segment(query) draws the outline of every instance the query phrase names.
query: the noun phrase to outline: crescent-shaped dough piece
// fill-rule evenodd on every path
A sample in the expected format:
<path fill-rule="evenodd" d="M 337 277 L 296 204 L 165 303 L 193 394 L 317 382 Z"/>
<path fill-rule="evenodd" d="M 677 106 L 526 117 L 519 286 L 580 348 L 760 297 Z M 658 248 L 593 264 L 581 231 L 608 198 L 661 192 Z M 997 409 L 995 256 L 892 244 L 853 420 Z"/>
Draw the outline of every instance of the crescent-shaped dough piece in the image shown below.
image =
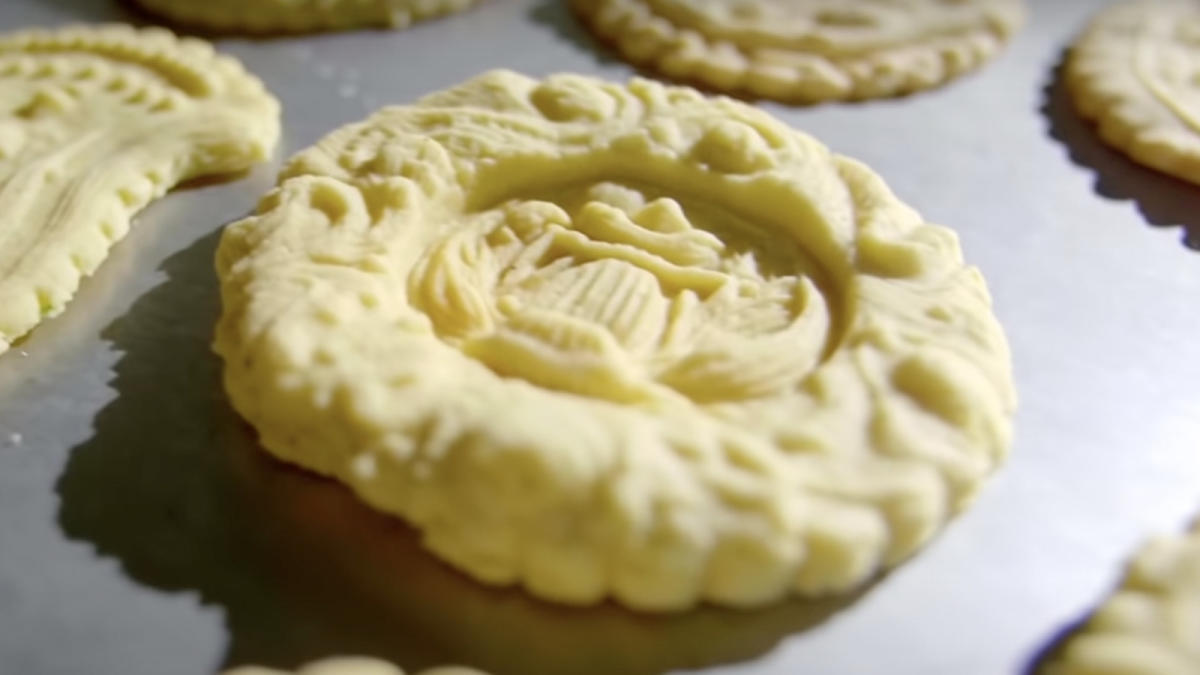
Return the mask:
<path fill-rule="evenodd" d="M 216 54 L 210 44 L 194 39 L 179 39 L 163 29 L 136 30 L 124 25 L 22 31 L 0 37 L 0 352 L 42 320 L 60 313 L 85 276 L 94 272 L 113 244 L 127 233 L 132 216 L 178 183 L 199 176 L 241 171 L 265 159 L 278 141 L 279 103 L 234 59 Z"/>
<path fill-rule="evenodd" d="M 226 229 L 217 256 L 224 308 L 216 340 L 232 402 L 276 456 L 343 481 L 369 504 L 412 521 L 434 553 L 487 584 L 521 584 L 542 597 L 575 605 L 611 597 L 640 610 L 679 610 L 703 600 L 735 606 L 760 605 L 786 596 L 849 591 L 912 553 L 967 501 L 1007 452 L 1014 401 L 1008 349 L 979 271 L 963 264 L 956 237 L 900 203 L 874 173 L 750 106 L 640 79 L 621 86 L 571 74 L 536 80 L 509 72 L 493 72 L 409 106 L 386 108 L 293 157 L 255 215 Z"/>
<path fill-rule="evenodd" d="M 571 0 L 578 15 L 598 36 L 614 45 L 628 60 L 678 80 L 699 83 L 714 90 L 800 103 L 892 97 L 935 87 L 983 64 L 995 55 L 1024 21 L 1024 0 Z"/>
<path fill-rule="evenodd" d="M 365 27 L 403 28 L 415 22 L 465 10 L 480 0 L 134 0 L 150 12 L 174 22 L 223 32 L 246 33 L 294 33 L 327 30 L 342 30 Z"/>
<path fill-rule="evenodd" d="M 1179 178 L 1200 184 L 1200 4 L 1192 0 L 1139 0 L 1116 4 L 1099 13 L 1073 46 L 1066 67 L 1066 84 L 1081 115 L 1095 121 L 1102 139 L 1140 163 Z"/>
<path fill-rule="evenodd" d="M 1172 537 L 1157 537 L 1144 544 L 1130 563 L 1120 584 L 1081 627 L 1065 641 L 1040 671 L 1046 675 L 1193 675 L 1200 672 L 1200 520 L 1186 534 Z"/>

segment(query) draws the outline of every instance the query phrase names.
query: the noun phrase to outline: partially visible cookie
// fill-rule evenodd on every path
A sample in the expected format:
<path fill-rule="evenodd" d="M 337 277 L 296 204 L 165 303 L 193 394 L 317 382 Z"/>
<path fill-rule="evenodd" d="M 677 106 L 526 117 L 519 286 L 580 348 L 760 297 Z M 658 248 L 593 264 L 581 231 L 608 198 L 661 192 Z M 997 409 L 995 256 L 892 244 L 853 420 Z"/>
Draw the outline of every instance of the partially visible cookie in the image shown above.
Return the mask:
<path fill-rule="evenodd" d="M 1096 17 L 1071 50 L 1066 71 L 1067 84 L 1080 113 L 1096 121 L 1102 139 L 1144 165 L 1195 183 L 1200 183 L 1200 3 L 1190 0 L 1135 0 L 1110 7 Z"/>
<path fill-rule="evenodd" d="M 1119 586 L 1076 633 L 1070 636 L 1042 670 L 1045 675 L 1194 675 L 1200 672 L 1200 525 L 1200 520 L 1183 536 L 1155 538 L 1144 545 L 1130 564 Z"/>
<path fill-rule="evenodd" d="M 572 0 L 576 12 L 600 37 L 612 43 L 627 59 L 678 80 L 700 83 L 714 90 L 796 102 L 876 98 L 894 96 L 934 87 L 982 64 L 994 55 L 1023 21 L 1024 7 L 1021 0 Z"/>
<path fill-rule="evenodd" d="M 210 44 L 194 39 L 179 39 L 163 29 L 136 30 L 123 25 L 23 31 L 0 37 L 0 353 L 39 322 L 62 311 L 83 277 L 95 271 L 115 241 L 127 234 L 132 216 L 179 182 L 203 175 L 241 171 L 265 159 L 278 140 L 280 111 L 277 101 L 236 60 L 216 54 Z"/>
<path fill-rule="evenodd" d="M 896 198 L 876 174 L 750 105 L 639 79 L 623 85 L 565 73 L 539 81 L 501 70 L 345 127 L 293 158 L 254 216 L 226 228 L 216 257 L 224 308 L 214 345 L 225 361 L 225 384 L 235 408 L 256 427 L 266 450 L 287 461 L 341 480 L 370 506 L 409 519 L 435 554 L 487 584 L 521 584 L 541 598 L 590 605 L 611 596 L 636 609 L 672 612 L 706 601 L 733 606 L 763 605 L 790 595 L 847 592 L 911 555 L 965 505 L 1007 453 L 1015 400 L 1007 345 L 980 272 L 964 263 L 954 232 L 928 223 Z"/>
<path fill-rule="evenodd" d="M 174 22 L 222 32 L 263 33 L 283 33 L 346 29 L 369 26 L 403 28 L 413 22 L 464 10 L 479 0 L 134 0 L 146 9 Z"/>
<path fill-rule="evenodd" d="M 239 667 L 224 673 L 224 675 L 405 675 L 404 671 L 389 663 L 378 659 L 361 657 L 333 657 L 308 664 L 295 671 L 284 671 L 254 666 Z M 422 671 L 413 675 L 487 675 L 478 670 L 457 666 L 445 666 Z"/>

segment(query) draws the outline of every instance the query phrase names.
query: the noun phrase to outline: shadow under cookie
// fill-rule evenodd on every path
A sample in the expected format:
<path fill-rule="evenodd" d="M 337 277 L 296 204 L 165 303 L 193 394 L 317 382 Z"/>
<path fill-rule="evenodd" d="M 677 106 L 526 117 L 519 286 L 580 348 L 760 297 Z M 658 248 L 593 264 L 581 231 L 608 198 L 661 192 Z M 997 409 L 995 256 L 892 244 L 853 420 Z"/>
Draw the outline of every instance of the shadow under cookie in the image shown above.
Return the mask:
<path fill-rule="evenodd" d="M 478 585 L 424 552 L 410 527 L 361 505 L 342 486 L 278 463 L 257 448 L 252 430 L 229 408 L 220 384 L 220 363 L 209 347 L 219 305 L 212 262 L 219 235 L 213 232 L 165 261 L 167 280 L 137 300 L 128 313 L 108 326 L 102 335 L 124 354 L 115 367 L 118 396 L 96 416 L 94 437 L 74 448 L 57 488 L 61 498 L 60 525 L 71 539 L 92 543 L 101 556 L 117 558 L 132 580 L 165 591 L 197 590 L 203 602 L 223 609 L 230 637 L 225 665 L 260 664 L 286 668 L 333 654 L 376 655 L 415 670 L 452 661 L 484 669 L 494 675 L 539 673 L 648 675 L 756 658 L 788 636 L 821 623 L 861 595 L 826 601 L 790 602 L 753 612 L 704 608 L 676 616 L 639 616 L 610 604 L 584 610 L 550 606 L 515 590 L 497 590 Z"/>

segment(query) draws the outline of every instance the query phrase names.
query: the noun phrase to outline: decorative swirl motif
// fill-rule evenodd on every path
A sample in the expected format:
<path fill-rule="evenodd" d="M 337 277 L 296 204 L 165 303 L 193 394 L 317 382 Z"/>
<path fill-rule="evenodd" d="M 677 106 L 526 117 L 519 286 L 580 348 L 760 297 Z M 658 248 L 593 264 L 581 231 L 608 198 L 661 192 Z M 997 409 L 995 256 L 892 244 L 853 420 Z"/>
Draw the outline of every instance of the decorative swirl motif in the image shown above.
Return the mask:
<path fill-rule="evenodd" d="M 502 209 L 503 219 L 480 217 L 477 226 L 452 233 L 419 261 L 410 282 L 409 298 L 432 319 L 435 331 L 500 374 L 522 378 L 544 387 L 621 401 L 665 404 L 677 393 L 696 401 L 736 400 L 782 392 L 811 369 L 826 350 L 831 319 L 823 297 L 810 279 L 802 275 L 762 276 L 767 267 L 787 267 L 787 256 L 770 257 L 768 240 L 736 248 L 736 229 L 726 226 L 723 239 L 692 225 L 678 201 L 664 196 L 647 203 L 642 192 L 608 182 L 556 194 L 560 202 L 575 206 L 573 216 L 549 200 L 510 200 Z M 750 224 L 738 223 L 742 231 L 753 230 Z M 581 363 L 593 364 L 583 373 Z"/>
<path fill-rule="evenodd" d="M 265 158 L 279 135 L 279 104 L 233 59 L 216 55 L 209 44 L 193 39 L 180 39 L 161 29 L 138 30 L 116 25 L 21 32 L 0 39 L 0 220 L 0 352 L 43 319 L 61 312 L 82 278 L 96 270 L 112 244 L 127 233 L 131 216 L 177 183 L 198 176 L 239 171 Z"/>
<path fill-rule="evenodd" d="M 264 447 L 285 460 L 337 477 L 371 505 L 412 520 L 434 552 L 485 583 L 522 583 L 538 596 L 569 603 L 594 603 L 610 595 L 639 610 L 677 610 L 703 600 L 744 607 L 795 593 L 844 592 L 914 552 L 971 494 L 1007 451 L 1014 400 L 1007 348 L 978 271 L 963 266 L 955 236 L 901 205 L 874 174 L 752 107 L 642 80 L 620 86 L 573 75 L 539 81 L 499 71 L 336 132 L 291 160 L 255 216 L 227 228 L 218 256 L 224 308 L 216 345 L 226 362 L 226 386 L 237 409 L 259 429 Z"/>
<path fill-rule="evenodd" d="M 134 0 L 149 11 L 176 22 L 223 31 L 257 33 L 300 32 L 345 29 L 367 26 L 403 28 L 414 22 L 464 10 L 479 0 L 179 0 Z"/>
<path fill-rule="evenodd" d="M 1124 2 L 1100 12 L 1073 47 L 1066 71 L 1066 80 L 1080 113 L 1096 122 L 1102 138 L 1141 164 L 1195 183 L 1200 183 L 1200 7 L 1190 0 L 1164 0 L 1153 2 Z"/>
<path fill-rule="evenodd" d="M 672 78 L 698 82 L 721 91 L 737 91 L 774 99 L 803 102 L 895 96 L 933 87 L 974 68 L 991 58 L 1024 20 L 1023 2 L 1019 0 L 572 0 L 578 13 L 601 37 L 613 43 L 630 61 L 651 66 Z"/>

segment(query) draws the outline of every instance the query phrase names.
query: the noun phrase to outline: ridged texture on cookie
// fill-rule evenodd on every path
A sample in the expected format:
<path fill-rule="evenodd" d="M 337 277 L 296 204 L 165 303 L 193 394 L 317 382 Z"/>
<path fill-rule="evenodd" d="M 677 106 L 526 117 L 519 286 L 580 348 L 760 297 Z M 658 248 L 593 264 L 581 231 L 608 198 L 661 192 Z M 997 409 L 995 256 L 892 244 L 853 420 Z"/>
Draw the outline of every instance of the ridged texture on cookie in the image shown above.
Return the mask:
<path fill-rule="evenodd" d="M 1097 122 L 1102 139 L 1144 165 L 1195 183 L 1200 183 L 1200 4 L 1192 0 L 1139 0 L 1115 5 L 1098 14 L 1071 50 L 1066 71 L 1068 88 L 1081 114 Z"/>
<path fill-rule="evenodd" d="M 141 7 L 175 22 L 225 32 L 264 33 L 283 33 L 346 29 L 362 27 L 384 27 L 403 28 L 413 22 L 464 10 L 480 0 L 135 0 Z"/>
<path fill-rule="evenodd" d="M 677 610 L 704 600 L 736 606 L 759 605 L 787 595 L 845 592 L 912 553 L 967 501 L 1007 452 L 1014 402 L 1008 350 L 979 271 L 963 264 L 955 234 L 927 223 L 895 198 L 877 175 L 751 106 L 637 78 L 625 86 L 569 74 L 538 80 L 496 71 L 407 107 L 388 108 L 334 133 L 292 159 L 255 215 L 226 229 L 217 255 L 224 310 L 216 340 L 233 404 L 258 430 L 265 448 L 284 459 L 339 478 L 369 504 L 412 521 L 435 553 L 486 583 L 523 585 L 539 596 L 567 603 L 594 603 L 609 595 L 636 609 Z"/>
<path fill-rule="evenodd" d="M 125 235 L 133 215 L 178 183 L 197 176 L 240 171 L 266 158 L 279 136 L 279 106 L 275 99 L 233 59 L 217 55 L 205 41 L 178 38 L 163 29 L 135 30 L 124 25 L 25 31 L 0 37 L 0 352 L 44 318 L 61 312 L 83 277 L 95 271 L 113 243 Z"/>
<path fill-rule="evenodd" d="M 891 97 L 934 87 L 988 61 L 1004 44 L 1025 18 L 1022 0 L 666 0 L 571 0 L 578 15 L 603 39 L 613 44 L 627 59 L 681 81 L 694 82 L 719 91 L 804 103 L 823 101 Z"/>
<path fill-rule="evenodd" d="M 1193 675 L 1200 672 L 1200 525 L 1198 521 L 1185 536 L 1155 538 L 1144 545 L 1130 564 L 1117 588 L 1041 669 L 1045 675 Z"/>
<path fill-rule="evenodd" d="M 405 671 L 385 661 L 364 657 L 335 657 L 314 662 L 306 665 L 295 671 L 285 671 L 253 666 L 240 667 L 225 672 L 224 675 L 405 675 Z M 487 675 L 475 669 L 456 666 L 444 666 L 421 671 L 414 675 Z"/>

